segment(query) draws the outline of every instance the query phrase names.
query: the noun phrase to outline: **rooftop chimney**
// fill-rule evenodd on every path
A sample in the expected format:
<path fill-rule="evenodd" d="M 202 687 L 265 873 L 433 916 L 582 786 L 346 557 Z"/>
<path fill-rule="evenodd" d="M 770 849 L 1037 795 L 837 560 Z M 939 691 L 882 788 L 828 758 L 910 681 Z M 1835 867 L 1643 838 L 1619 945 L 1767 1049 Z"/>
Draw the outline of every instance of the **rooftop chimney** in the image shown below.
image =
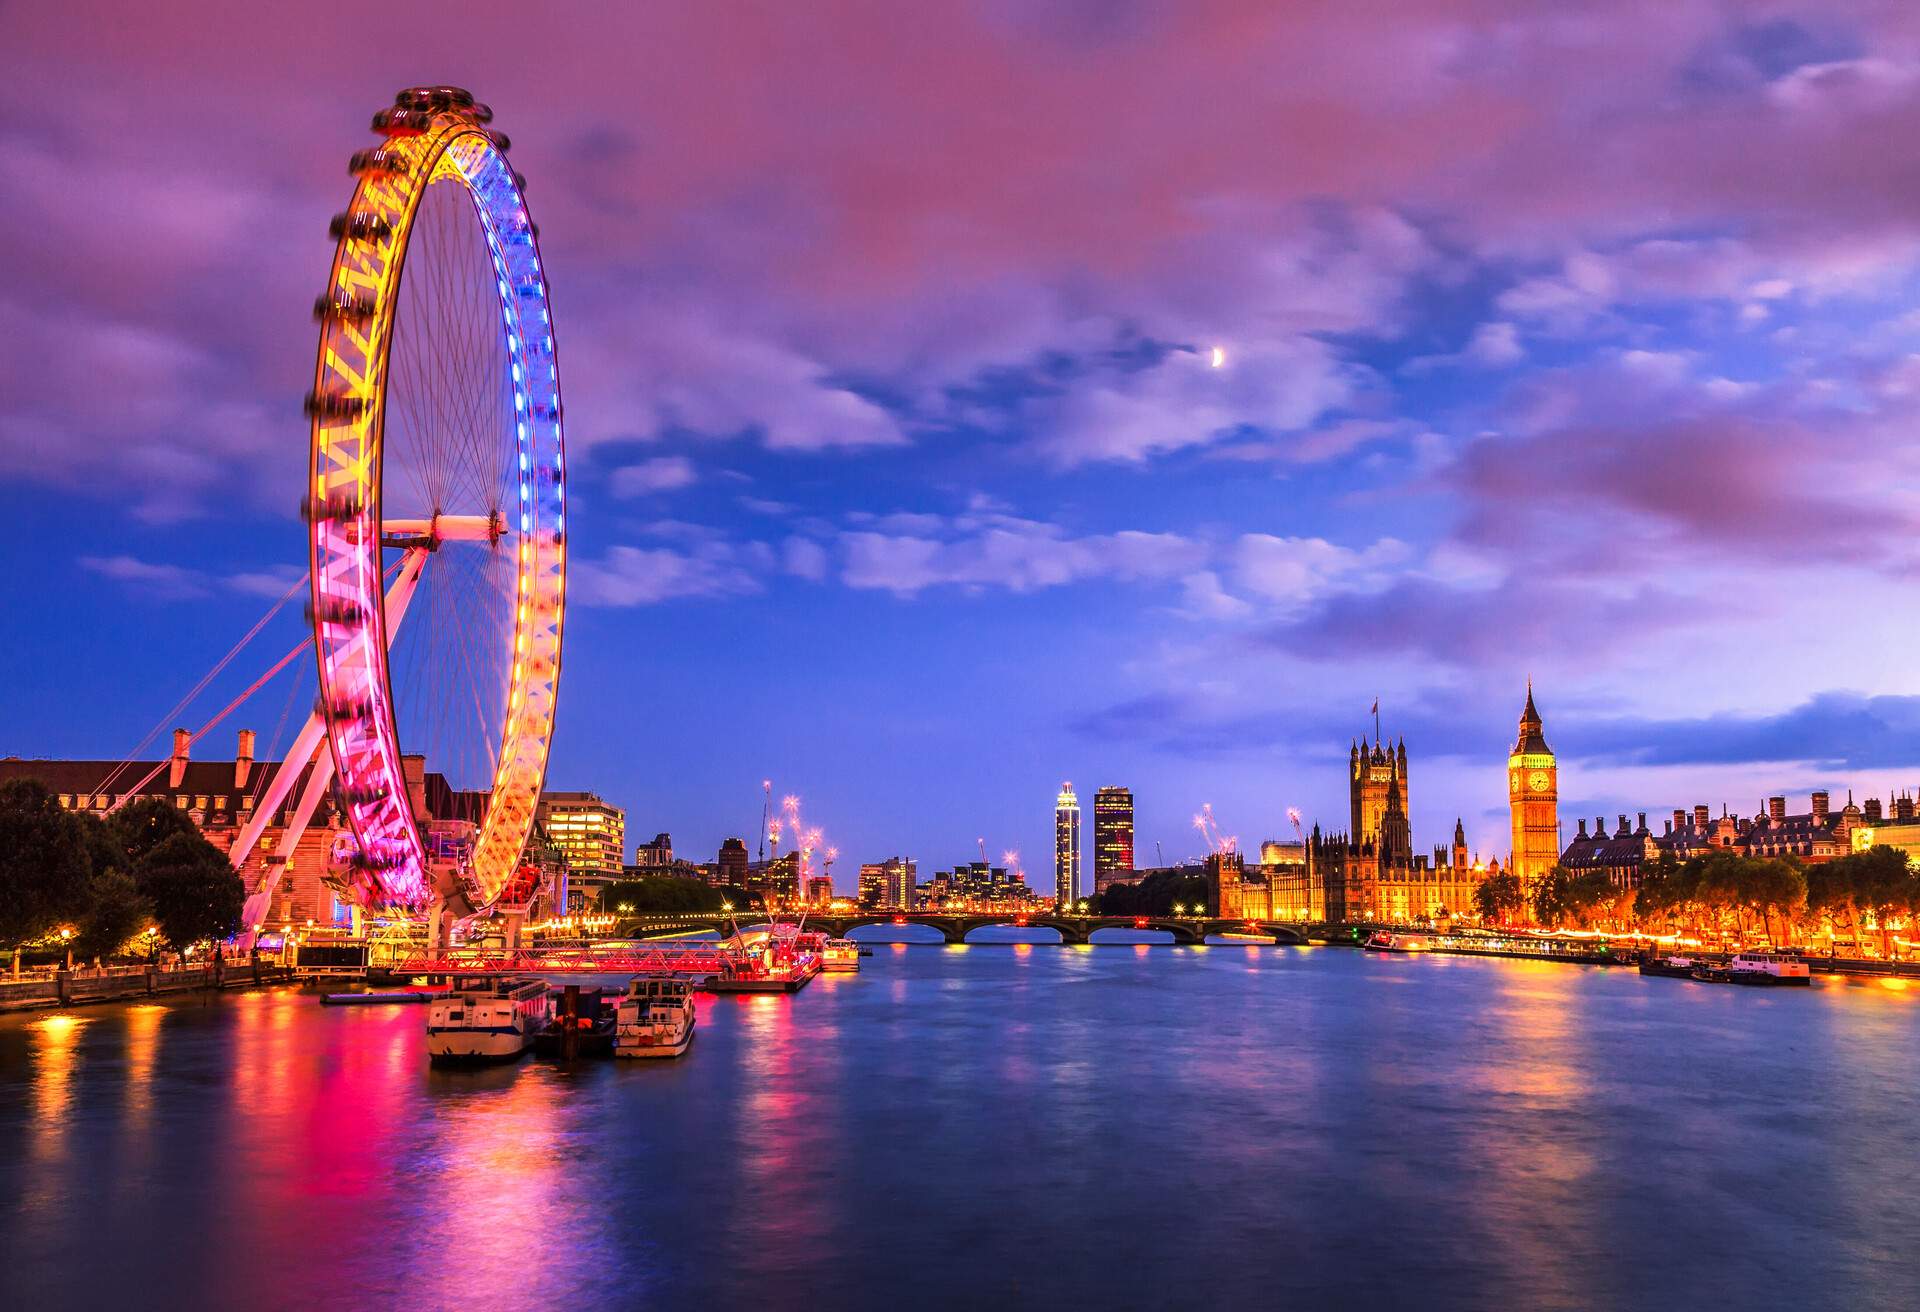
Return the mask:
<path fill-rule="evenodd" d="M 1869 797 L 1864 804 L 1862 813 L 1865 820 L 1872 822 L 1879 822 L 1882 817 L 1882 805 L 1878 797 Z"/>
<path fill-rule="evenodd" d="M 1597 838 L 1603 838 L 1607 836 L 1607 832 L 1604 820 L 1604 815 L 1596 815 L 1594 822 L 1594 836 Z"/>
<path fill-rule="evenodd" d="M 1776 825 L 1784 824 L 1786 799 L 1784 795 L 1768 798 L 1767 813 L 1771 822 Z"/>
<path fill-rule="evenodd" d="M 1647 813 L 1640 811 L 1637 815 L 1637 822 L 1636 832 L 1645 832 L 1648 830 L 1647 819 Z"/>
<path fill-rule="evenodd" d="M 1894 802 L 1893 818 L 1900 820 L 1912 820 L 1915 815 L 1915 805 L 1913 797 L 1909 794 L 1902 793 Z"/>
<path fill-rule="evenodd" d="M 237 791 L 245 788 L 254 762 L 255 740 L 255 731 L 248 729 L 241 729 L 238 733 L 238 742 L 234 776 L 234 786 Z"/>
<path fill-rule="evenodd" d="M 169 774 L 169 787 L 176 789 L 182 785 L 189 760 L 192 737 L 190 731 L 184 728 L 177 728 L 174 732 L 174 745 Z"/>
<path fill-rule="evenodd" d="M 1578 833 L 1577 837 L 1583 839 L 1587 837 L 1587 821 L 1582 817 L 1578 822 Z"/>
<path fill-rule="evenodd" d="M 1710 807 L 1705 804 L 1696 804 L 1693 810 L 1693 820 L 1695 827 L 1704 833 L 1710 821 Z"/>
<path fill-rule="evenodd" d="M 1672 813 L 1672 817 L 1668 832 L 1685 828 L 1687 824 L 1687 814 L 1683 809 L 1675 808 Z"/>
<path fill-rule="evenodd" d="M 1676 825 L 1672 819 L 1665 822 L 1663 827 L 1664 835 L 1670 837 L 1673 833 Z"/>
<path fill-rule="evenodd" d="M 1830 795 L 1824 789 L 1811 793 L 1811 809 L 1815 823 L 1819 825 L 1825 825 L 1828 821 L 1830 810 Z"/>
<path fill-rule="evenodd" d="M 1620 813 L 1618 819 L 1618 829 L 1616 835 L 1618 837 L 1624 837 L 1630 833 L 1627 823 L 1627 815 L 1624 813 Z"/>

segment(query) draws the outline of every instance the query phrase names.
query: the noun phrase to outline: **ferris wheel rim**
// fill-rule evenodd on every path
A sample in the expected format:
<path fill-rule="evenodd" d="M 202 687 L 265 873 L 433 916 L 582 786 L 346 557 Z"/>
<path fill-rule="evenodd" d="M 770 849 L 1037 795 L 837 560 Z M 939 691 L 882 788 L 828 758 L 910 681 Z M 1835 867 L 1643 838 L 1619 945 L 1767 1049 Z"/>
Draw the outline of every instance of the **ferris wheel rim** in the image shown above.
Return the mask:
<path fill-rule="evenodd" d="M 333 226 L 336 245 L 328 288 L 315 308 L 321 328 L 310 414 L 308 517 L 314 639 L 320 679 L 319 709 L 361 862 L 351 878 L 370 904 L 419 906 L 432 895 L 427 849 L 407 797 L 388 647 L 391 636 L 384 583 L 386 426 L 395 324 L 420 207 L 434 185 L 459 184 L 491 252 L 515 407 L 520 502 L 518 516 L 487 520 L 491 546 L 512 531 L 516 581 L 506 703 L 489 802 L 466 867 L 466 893 L 476 905 L 490 905 L 506 891 L 532 829 L 552 735 L 564 610 L 564 439 L 549 292 L 521 179 L 505 161 L 506 138 L 484 126 L 492 114 L 456 88 L 423 88 L 402 92 L 373 122 L 387 138 L 376 150 L 356 154 L 354 199 Z M 440 535 L 437 515 L 426 526 L 430 543 L 413 556 L 413 585 Z"/>

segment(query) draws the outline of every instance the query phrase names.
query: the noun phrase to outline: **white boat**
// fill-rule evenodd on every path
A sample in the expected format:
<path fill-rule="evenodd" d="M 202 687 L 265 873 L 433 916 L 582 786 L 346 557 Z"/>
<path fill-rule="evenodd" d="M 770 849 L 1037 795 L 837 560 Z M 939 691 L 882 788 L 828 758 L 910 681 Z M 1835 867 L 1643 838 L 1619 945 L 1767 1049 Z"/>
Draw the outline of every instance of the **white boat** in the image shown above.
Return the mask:
<path fill-rule="evenodd" d="M 824 969 L 828 972 L 857 972 L 860 968 L 859 962 L 860 950 L 857 942 L 846 939 L 827 939 L 822 953 Z"/>
<path fill-rule="evenodd" d="M 618 1007 L 614 1054 L 624 1058 L 670 1058 L 685 1054 L 693 1039 L 696 1017 L 690 982 L 670 976 L 635 976 Z"/>
<path fill-rule="evenodd" d="M 436 1063 L 511 1061 L 523 1055 L 546 1020 L 548 984 L 543 980 L 521 977 L 459 979 L 444 997 L 436 998 L 429 1006 L 427 1021 L 427 1047 L 430 1060 Z"/>
<path fill-rule="evenodd" d="M 1726 967 L 1728 978 L 1732 983 L 1755 986 L 1811 986 L 1810 966 L 1804 960 L 1796 956 L 1767 953 L 1741 953 L 1733 956 Z"/>

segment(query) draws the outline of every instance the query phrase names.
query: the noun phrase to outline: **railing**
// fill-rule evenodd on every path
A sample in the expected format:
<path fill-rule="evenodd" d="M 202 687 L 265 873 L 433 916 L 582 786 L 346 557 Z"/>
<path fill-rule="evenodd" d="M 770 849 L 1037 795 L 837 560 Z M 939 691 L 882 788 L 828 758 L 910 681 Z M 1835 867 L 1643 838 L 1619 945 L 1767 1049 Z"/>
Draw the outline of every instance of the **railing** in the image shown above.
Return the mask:
<path fill-rule="evenodd" d="M 702 975 L 751 973 L 756 956 L 741 949 L 715 943 L 657 946 L 622 943 L 575 947 L 504 949 L 451 949 L 399 958 L 389 969 L 403 975 L 527 973 L 633 974 L 654 973 Z"/>

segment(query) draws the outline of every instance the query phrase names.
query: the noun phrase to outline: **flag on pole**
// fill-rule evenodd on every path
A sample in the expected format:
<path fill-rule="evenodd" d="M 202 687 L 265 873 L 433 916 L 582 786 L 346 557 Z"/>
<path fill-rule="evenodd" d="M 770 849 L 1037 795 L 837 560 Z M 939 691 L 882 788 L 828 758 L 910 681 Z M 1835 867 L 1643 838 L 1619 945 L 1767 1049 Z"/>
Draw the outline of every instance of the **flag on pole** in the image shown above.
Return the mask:
<path fill-rule="evenodd" d="M 1379 704 L 1377 696 L 1370 709 L 1370 713 L 1377 714 L 1379 710 Z"/>

